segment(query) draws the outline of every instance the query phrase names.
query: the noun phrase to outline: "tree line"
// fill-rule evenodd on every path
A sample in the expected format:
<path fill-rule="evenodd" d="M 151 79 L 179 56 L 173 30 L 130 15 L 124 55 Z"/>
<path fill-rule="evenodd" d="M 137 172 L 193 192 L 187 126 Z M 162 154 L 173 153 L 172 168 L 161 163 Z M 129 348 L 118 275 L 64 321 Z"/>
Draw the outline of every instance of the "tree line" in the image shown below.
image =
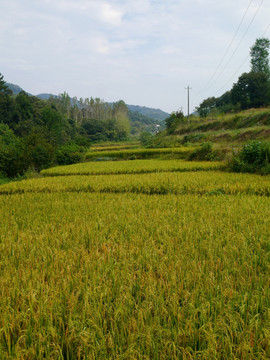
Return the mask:
<path fill-rule="evenodd" d="M 250 62 L 251 68 L 250 72 L 243 73 L 233 85 L 231 89 L 223 94 L 219 97 L 210 97 L 204 100 L 196 109 L 201 117 L 205 117 L 210 114 L 215 112 L 222 113 L 244 110 L 250 108 L 256 108 L 268 106 L 270 103 L 270 76 L 269 57 L 270 41 L 266 38 L 259 38 L 251 48 L 250 53 L 251 58 Z"/>
<path fill-rule="evenodd" d="M 82 99 L 72 98 L 65 92 L 57 97 L 52 97 L 46 101 L 30 95 L 22 91 L 16 97 L 7 86 L 2 74 L 0 74 L 0 175 L 11 177 L 23 174 L 27 169 L 31 168 L 38 171 L 54 164 L 68 164 L 82 160 L 86 150 L 92 142 L 109 140 L 114 141 L 126 140 L 130 132 L 130 125 L 127 106 L 122 100 L 112 104 L 105 103 L 99 98 L 90 98 Z"/>

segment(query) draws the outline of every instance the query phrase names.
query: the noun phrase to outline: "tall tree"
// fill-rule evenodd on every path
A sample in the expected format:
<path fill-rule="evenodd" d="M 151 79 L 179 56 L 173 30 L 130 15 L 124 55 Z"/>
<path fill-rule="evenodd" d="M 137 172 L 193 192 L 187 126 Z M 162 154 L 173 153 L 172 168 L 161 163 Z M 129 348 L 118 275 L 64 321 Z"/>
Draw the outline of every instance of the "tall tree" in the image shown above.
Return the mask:
<path fill-rule="evenodd" d="M 170 116 L 166 119 L 165 120 L 167 131 L 168 134 L 172 134 L 176 129 L 179 125 L 182 125 L 186 123 L 186 119 L 182 111 L 175 111 L 177 112 L 172 112 Z"/>
<path fill-rule="evenodd" d="M 266 38 L 259 38 L 251 48 L 250 52 L 251 58 L 251 71 L 254 72 L 261 72 L 266 74 L 269 80 L 270 78 L 269 56 L 270 42 L 270 40 Z"/>
<path fill-rule="evenodd" d="M 11 95 L 12 93 L 11 89 L 10 91 L 8 87 L 9 86 L 7 86 L 3 76 L 0 72 L 0 95 L 2 96 L 4 95 L 8 96 L 6 95 Z"/>
<path fill-rule="evenodd" d="M 210 112 L 210 111 L 216 107 L 216 103 L 217 99 L 214 97 L 210 97 L 206 99 L 196 108 L 196 109 L 200 116 L 201 117 L 206 117 Z"/>
<path fill-rule="evenodd" d="M 128 116 L 128 109 L 124 101 L 122 100 L 121 100 L 113 104 L 113 114 L 115 121 L 115 126 L 120 138 L 126 138 L 130 132 L 130 122 Z"/>
<path fill-rule="evenodd" d="M 232 102 L 235 105 L 239 104 L 241 109 L 245 109 L 253 107 L 258 108 L 256 107 L 267 106 L 269 103 L 269 82 L 266 74 L 262 72 L 252 72 L 248 73 L 243 73 L 239 78 L 237 83 L 233 85 L 231 92 L 231 96 Z"/>
<path fill-rule="evenodd" d="M 11 97 L 12 91 L 7 87 L 6 83 L 2 74 L 0 72 L 0 122 L 9 123 L 10 123 L 12 115 L 14 104 L 13 100 Z"/>

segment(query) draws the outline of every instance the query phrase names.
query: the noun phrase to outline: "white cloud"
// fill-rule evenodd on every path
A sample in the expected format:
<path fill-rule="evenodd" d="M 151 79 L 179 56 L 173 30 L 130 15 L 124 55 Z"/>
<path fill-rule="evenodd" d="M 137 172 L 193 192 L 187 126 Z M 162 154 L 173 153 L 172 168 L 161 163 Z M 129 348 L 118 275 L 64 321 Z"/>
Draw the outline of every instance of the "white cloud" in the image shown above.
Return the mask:
<path fill-rule="evenodd" d="M 57 11 L 64 16 L 77 15 L 81 16 L 82 18 L 86 17 L 92 19 L 96 21 L 100 21 L 106 24 L 113 26 L 120 26 L 123 15 L 123 12 L 116 6 L 111 4 L 110 2 L 94 0 L 76 0 L 56 0 L 58 1 L 50 0 L 45 0 L 46 7 L 49 7 L 51 11 Z"/>
<path fill-rule="evenodd" d="M 123 15 L 123 13 L 112 6 L 108 3 L 102 3 L 98 6 L 100 6 L 100 9 L 101 19 L 106 22 L 112 25 L 120 25 Z"/>
<path fill-rule="evenodd" d="M 100 54 L 105 54 L 105 55 L 110 53 L 110 47 L 106 38 L 101 37 L 93 39 L 93 45 L 96 52 Z"/>

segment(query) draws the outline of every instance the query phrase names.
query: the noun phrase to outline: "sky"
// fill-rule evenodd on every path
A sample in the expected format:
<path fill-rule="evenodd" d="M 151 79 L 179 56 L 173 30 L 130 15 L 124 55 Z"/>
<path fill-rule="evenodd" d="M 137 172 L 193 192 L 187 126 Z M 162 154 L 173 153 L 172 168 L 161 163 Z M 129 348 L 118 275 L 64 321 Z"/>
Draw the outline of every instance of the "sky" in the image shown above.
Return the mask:
<path fill-rule="evenodd" d="M 72 97 L 84 98 L 97 97 L 109 102 L 122 99 L 128 104 L 159 108 L 169 113 L 180 110 L 187 114 L 187 87 L 190 86 L 190 113 L 205 99 L 212 96 L 219 96 L 231 88 L 241 74 L 250 70 L 250 61 L 249 52 L 256 39 L 262 37 L 270 38 L 270 0 L 264 0 L 82 0 L 0 0 L 0 71 L 6 81 L 20 86 L 32 94 L 46 93 L 59 94 L 65 91 Z"/>

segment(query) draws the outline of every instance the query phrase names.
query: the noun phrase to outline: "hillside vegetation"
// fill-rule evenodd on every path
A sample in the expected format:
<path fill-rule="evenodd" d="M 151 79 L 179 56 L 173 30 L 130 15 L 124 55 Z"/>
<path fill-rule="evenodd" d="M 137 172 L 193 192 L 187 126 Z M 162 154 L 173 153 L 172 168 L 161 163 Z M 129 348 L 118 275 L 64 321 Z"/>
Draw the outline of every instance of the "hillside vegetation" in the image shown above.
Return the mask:
<path fill-rule="evenodd" d="M 241 144 L 249 140 L 258 139 L 270 139 L 270 108 L 264 108 L 262 109 L 251 109 L 231 114 L 214 115 L 203 118 L 192 116 L 189 120 L 185 118 L 185 120 L 177 125 L 169 135 L 168 132 L 164 132 L 154 140 L 158 145 L 158 141 L 165 143 L 166 139 L 169 144 L 169 139 L 180 144 L 193 143 L 200 143 L 206 141 L 211 141 L 215 143 L 223 144 L 227 145 L 234 144 L 234 145 Z"/>

